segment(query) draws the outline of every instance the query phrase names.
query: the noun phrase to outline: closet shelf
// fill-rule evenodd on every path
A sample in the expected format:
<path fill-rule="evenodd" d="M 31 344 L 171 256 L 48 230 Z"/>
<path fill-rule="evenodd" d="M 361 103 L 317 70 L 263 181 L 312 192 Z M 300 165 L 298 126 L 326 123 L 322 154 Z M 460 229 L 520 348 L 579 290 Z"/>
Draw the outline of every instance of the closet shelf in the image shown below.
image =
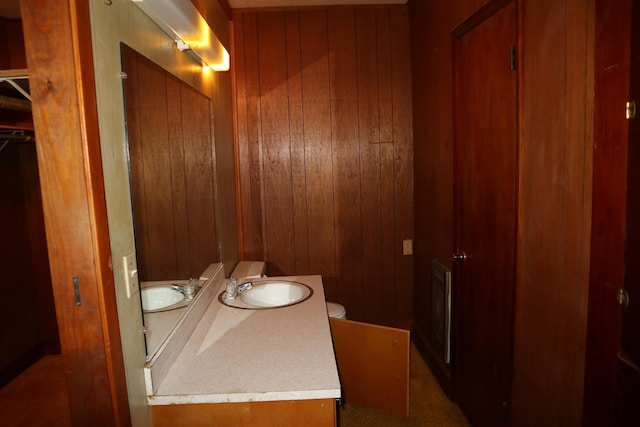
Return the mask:
<path fill-rule="evenodd" d="M 16 69 L 0 70 L 0 109 L 2 112 L 0 120 L 0 129 L 25 130 L 33 131 L 33 123 L 31 113 L 32 112 L 31 99 L 29 88 L 29 76 L 28 69 L 24 68 Z"/>
<path fill-rule="evenodd" d="M 10 70 L 0 70 L 0 84 L 6 82 L 22 95 L 25 98 L 29 101 L 31 101 L 30 95 L 28 91 L 28 69 L 12 69 Z M 19 83 L 23 83 L 22 85 Z"/>

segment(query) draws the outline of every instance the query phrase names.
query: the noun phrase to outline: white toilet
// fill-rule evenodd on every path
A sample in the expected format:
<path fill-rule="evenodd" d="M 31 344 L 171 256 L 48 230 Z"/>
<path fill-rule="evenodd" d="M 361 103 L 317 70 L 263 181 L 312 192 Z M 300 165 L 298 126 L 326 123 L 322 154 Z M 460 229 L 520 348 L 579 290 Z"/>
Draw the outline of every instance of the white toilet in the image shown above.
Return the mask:
<path fill-rule="evenodd" d="M 332 302 L 328 302 L 326 303 L 327 307 L 328 316 L 332 318 L 347 319 L 346 314 L 346 309 L 340 304 Z"/>
<path fill-rule="evenodd" d="M 265 277 L 266 267 L 265 262 L 253 261 L 239 261 L 230 276 L 240 279 Z M 346 309 L 340 304 L 332 302 L 327 302 L 327 312 L 329 317 L 335 318 L 346 319 Z"/>

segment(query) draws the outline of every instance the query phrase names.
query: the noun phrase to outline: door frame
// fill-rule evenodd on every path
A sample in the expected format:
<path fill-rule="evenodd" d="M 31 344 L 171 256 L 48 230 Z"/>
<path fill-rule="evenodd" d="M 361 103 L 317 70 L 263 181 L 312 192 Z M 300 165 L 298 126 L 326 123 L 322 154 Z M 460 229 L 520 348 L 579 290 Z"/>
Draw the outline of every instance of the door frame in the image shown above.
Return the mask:
<path fill-rule="evenodd" d="M 58 1 L 54 0 L 21 0 L 21 10 L 31 91 L 37 155 L 53 290 L 71 414 L 74 425 L 131 425 L 129 406 L 111 260 L 99 138 L 90 24 L 89 2 L 85 0 Z"/>

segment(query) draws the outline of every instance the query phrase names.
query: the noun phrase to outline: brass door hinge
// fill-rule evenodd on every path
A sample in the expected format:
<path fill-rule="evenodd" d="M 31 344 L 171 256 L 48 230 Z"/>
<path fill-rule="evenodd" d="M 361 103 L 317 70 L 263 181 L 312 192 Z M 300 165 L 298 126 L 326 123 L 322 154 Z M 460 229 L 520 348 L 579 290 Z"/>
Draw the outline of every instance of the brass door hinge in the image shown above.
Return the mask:
<path fill-rule="evenodd" d="M 626 103 L 626 111 L 625 116 L 627 120 L 629 120 L 635 118 L 636 114 L 636 110 L 637 110 L 635 101 L 629 101 L 627 102 Z"/>

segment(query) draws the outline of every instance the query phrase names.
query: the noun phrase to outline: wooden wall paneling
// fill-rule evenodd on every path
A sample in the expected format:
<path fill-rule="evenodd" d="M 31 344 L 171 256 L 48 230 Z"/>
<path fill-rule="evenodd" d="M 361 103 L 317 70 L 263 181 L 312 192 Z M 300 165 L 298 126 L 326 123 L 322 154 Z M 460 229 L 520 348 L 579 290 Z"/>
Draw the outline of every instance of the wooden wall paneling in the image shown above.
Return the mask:
<path fill-rule="evenodd" d="M 523 66 L 521 136 L 520 160 L 519 267 L 515 325 L 513 403 L 512 415 L 515 424 L 534 419 L 552 406 L 552 402 L 561 398 L 557 393 L 558 346 L 557 323 L 559 317 L 558 280 L 563 274 L 560 261 L 566 243 L 561 230 L 567 217 L 558 208 L 562 203 L 566 145 L 564 121 L 567 98 L 564 84 L 566 39 L 564 10 L 549 4 L 542 5 L 538 2 L 523 9 L 523 32 L 529 34 L 529 28 L 539 29 L 525 38 L 521 51 L 526 55 L 522 60 Z M 548 378 L 547 392 L 531 399 L 531 391 L 540 378 Z M 554 144 L 544 144 L 544 149 L 536 141 L 554 141 Z M 538 103 L 546 105 L 544 109 L 535 108 Z M 528 60 L 542 57 L 546 59 L 539 61 Z M 547 418 L 546 423 L 558 423 Z M 547 412 L 546 417 L 558 416 Z M 550 55 L 549 49 L 558 54 Z M 536 93 L 537 99 L 530 95 Z"/>
<path fill-rule="evenodd" d="M 152 280 L 171 276 L 175 272 L 176 262 L 173 250 L 173 212 L 167 208 L 173 205 L 172 195 L 167 189 L 171 189 L 171 168 L 167 121 L 168 108 L 165 71 L 139 56 L 138 68 L 139 74 L 138 83 L 143 86 L 138 92 L 145 95 L 139 98 L 140 108 L 141 152 L 142 150 L 143 178 L 142 183 L 133 182 L 135 186 L 142 185 L 145 194 L 144 217 L 149 254 L 149 265 L 140 265 L 141 280 Z"/>
<path fill-rule="evenodd" d="M 0 17 L 0 47 L 2 47 L 4 51 L 8 50 L 10 45 L 9 41 L 9 37 L 10 31 L 8 27 L 8 23 L 11 22 L 5 18 Z M 6 70 L 11 69 L 11 59 L 9 55 L 0 55 L 0 70 Z M 26 64 L 20 67 L 21 68 L 26 68 Z"/>
<path fill-rule="evenodd" d="M 3 55 L 0 56 L 0 69 L 4 70 L 15 69 L 20 69 L 27 68 L 25 54 L 25 49 L 22 23 L 20 19 L 7 19 L 0 16 L 0 44 L 3 48 Z"/>
<path fill-rule="evenodd" d="M 560 308 L 557 325 L 560 343 L 557 356 L 562 362 L 561 370 L 563 379 L 560 383 L 559 392 L 566 399 L 559 408 L 558 425 L 562 426 L 582 422 L 587 323 L 592 203 L 592 192 L 594 92 L 594 3 L 577 0 L 568 0 L 566 6 L 567 49 L 566 82 L 567 104 L 565 115 L 565 134 L 566 138 L 563 207 L 567 214 L 562 230 L 567 242 L 562 254 L 563 275 L 564 281 L 557 291 Z"/>
<path fill-rule="evenodd" d="M 7 19 L 0 16 L 0 53 L 0 70 L 6 71 L 23 69 L 27 68 L 26 62 L 22 23 L 20 19 Z M 7 109 L 1 109 L 2 113 L 0 116 L 0 127 L 4 127 L 10 129 L 18 129 L 33 130 L 33 121 L 31 111 L 19 111 Z M 3 83 L 1 94 L 2 95 L 24 99 L 16 90 L 10 87 L 7 83 Z"/>
<path fill-rule="evenodd" d="M 445 25 L 446 15 L 440 14 L 437 21 L 430 18 L 435 15 L 438 2 L 429 3 L 411 0 L 408 2 L 410 12 L 412 73 L 412 108 L 415 119 L 413 131 L 414 151 L 414 203 L 415 219 L 414 242 L 414 264 L 427 271 L 415 275 L 413 331 L 422 353 L 444 390 L 448 393 L 448 378 L 444 379 L 444 375 L 449 373 L 442 361 L 439 369 L 434 369 L 435 361 L 428 353 L 431 330 L 431 269 L 423 267 L 431 264 L 432 259 L 436 258 L 437 248 L 446 244 L 450 258 L 452 239 L 452 203 L 448 205 L 449 221 L 448 227 L 441 220 L 436 227 L 435 215 L 446 210 L 437 208 L 440 203 L 436 193 L 440 190 L 437 184 L 438 172 L 436 157 L 433 153 L 438 146 L 446 143 L 434 135 L 439 123 L 443 126 L 443 120 L 437 121 L 436 112 L 442 112 L 448 107 L 440 104 L 445 100 L 449 102 L 446 119 L 451 122 L 450 90 L 451 83 L 429 86 L 429 82 L 436 81 L 445 68 L 451 73 L 449 62 L 442 60 L 439 68 L 431 65 L 436 59 L 436 52 L 441 57 L 450 51 L 450 47 L 445 48 L 441 45 L 450 39 L 449 31 L 436 31 Z M 435 239 L 436 230 L 445 228 L 448 232 L 448 241 Z M 425 47 L 427 39 L 432 47 L 432 55 L 426 54 Z M 451 198 L 453 185 L 450 178 L 447 186 Z M 420 78 L 419 75 L 430 72 L 431 79 Z M 452 170 L 451 161 L 448 170 Z"/>
<path fill-rule="evenodd" d="M 295 258 L 295 273 L 303 275 L 310 272 L 308 245 L 309 225 L 307 215 L 306 181 L 305 160 L 304 130 L 302 100 L 302 77 L 301 64 L 300 21 L 299 14 L 293 10 L 285 13 L 286 25 L 288 93 L 290 142 L 291 158 L 291 179 L 293 203 L 293 218 Z"/>
<path fill-rule="evenodd" d="M 112 270 L 110 266 L 110 251 L 99 143 L 88 2 L 48 2 L 25 0 L 20 3 L 23 23 L 30 31 L 25 32 L 25 44 L 33 101 L 34 123 L 38 137 L 37 152 L 52 280 L 72 418 L 76 425 L 130 425 L 129 410 Z M 82 300 L 80 306 L 75 302 L 73 281 L 76 276 Z"/>
<path fill-rule="evenodd" d="M 28 163 L 19 161 L 22 149 L 17 143 L 12 143 L 5 146 L 0 153 L 0 232 L 2 239 L 0 246 L 0 268 L 3 273 L 3 286 L 19 287 L 19 292 L 29 299 L 33 299 L 34 304 L 16 304 L 15 298 L 3 298 L 0 302 L 0 319 L 2 323 L 0 345 L 0 384 L 4 387 L 17 373 L 11 367 L 13 363 L 20 360 L 21 356 L 37 345 L 39 340 L 38 321 L 38 283 L 34 280 L 24 281 L 25 272 L 31 273 L 35 266 L 31 265 L 31 243 L 29 237 L 30 224 L 28 220 L 31 211 L 35 211 L 35 207 L 29 205 L 28 194 L 29 190 L 25 181 L 29 167 Z M 30 173 L 38 173 L 37 168 Z M 35 151 L 34 145 L 30 147 Z"/>
<path fill-rule="evenodd" d="M 585 247 L 588 243 L 591 204 L 589 182 L 591 138 L 587 122 L 590 115 L 588 78 L 590 25 L 588 3 L 569 1 L 521 2 L 522 36 L 521 109 L 519 268 L 515 328 L 513 403 L 512 415 L 514 425 L 579 425 L 581 421 L 582 372 L 584 364 L 588 258 Z M 540 390 L 533 398 L 530 390 Z"/>
<path fill-rule="evenodd" d="M 391 42 L 390 12 L 385 9 L 376 9 L 376 18 L 377 36 L 376 40 L 377 60 L 376 64 L 378 91 L 379 131 L 380 170 L 381 225 L 380 230 L 380 251 L 381 259 L 378 271 L 381 281 L 380 305 L 385 308 L 378 314 L 380 323 L 387 324 L 394 323 L 395 313 L 387 309 L 390 301 L 395 301 L 395 286 L 388 285 L 395 282 L 396 267 L 395 256 L 395 206 L 394 163 L 393 102 Z M 374 266 L 368 266 L 369 269 L 375 270 Z"/>
<path fill-rule="evenodd" d="M 383 311 L 383 285 L 381 273 L 382 259 L 381 253 L 382 241 L 382 207 L 393 200 L 381 200 L 381 166 L 380 148 L 382 144 L 380 130 L 377 42 L 378 30 L 376 9 L 356 9 L 357 72 L 358 110 L 358 137 L 360 156 L 360 189 L 362 201 L 362 277 L 363 287 L 360 298 L 365 311 L 358 317 L 366 321 L 380 323 Z"/>
<path fill-rule="evenodd" d="M 15 268 L 15 263 L 10 270 L 16 271 L 21 275 L 26 271 L 30 272 L 29 282 L 33 283 L 35 290 L 35 303 L 39 336 L 39 341 L 44 344 L 45 353 L 59 353 L 59 342 L 49 265 L 43 215 L 41 189 L 38 174 L 36 151 L 34 144 L 29 143 L 18 145 L 19 161 L 21 169 L 20 175 L 23 183 L 22 190 L 26 211 L 24 217 L 26 224 L 26 241 L 29 246 L 29 252 L 26 258 L 27 268 Z M 18 323 L 15 319 L 8 323 L 14 325 Z M 15 227 L 15 223 L 9 222 L 10 227 Z M 18 279 L 23 282 L 22 278 Z"/>
<path fill-rule="evenodd" d="M 169 168 L 165 172 L 170 178 L 170 192 L 172 201 L 171 205 L 167 205 L 165 209 L 170 210 L 172 218 L 172 226 L 173 242 L 170 247 L 165 249 L 175 258 L 175 268 L 172 272 L 173 276 L 165 275 L 166 279 L 176 279 L 187 278 L 194 274 L 190 270 L 191 249 L 189 235 L 189 219 L 188 190 L 186 178 L 185 161 L 186 152 L 183 137 L 184 132 L 183 119 L 184 114 L 182 102 L 173 102 L 167 104 L 167 138 L 169 150 Z M 170 75 L 166 75 L 166 95 L 168 100 L 182 100 L 182 85 L 180 80 Z M 169 188 L 162 188 L 166 192 Z"/>
<path fill-rule="evenodd" d="M 428 345 L 431 329 L 431 266 L 433 259 L 438 259 L 446 268 L 451 268 L 453 224 L 453 186 L 452 123 L 451 40 L 450 31 L 460 22 L 474 12 L 471 1 L 459 2 L 455 11 L 446 0 L 427 2 L 409 0 L 411 32 L 412 88 L 414 159 L 414 203 L 415 219 L 414 264 L 421 269 L 415 271 L 415 285 L 414 330 L 424 343 Z M 433 369 L 443 386 L 447 389 L 448 369 L 441 361 L 431 363 L 432 369 L 438 362 L 441 369 Z"/>
<path fill-rule="evenodd" d="M 413 189 L 413 126 L 411 101 L 412 97 L 410 48 L 409 23 L 408 8 L 390 8 L 391 48 L 393 106 L 394 160 L 394 186 L 395 237 L 394 248 L 396 269 L 395 286 L 395 317 L 397 322 L 406 327 L 411 324 L 413 309 L 413 295 L 414 267 L 413 256 L 404 256 L 402 250 L 402 240 L 407 239 L 413 239 L 413 220 L 414 216 Z M 420 271 L 421 276 L 426 272 Z"/>
<path fill-rule="evenodd" d="M 331 114 L 330 86 L 327 77 L 330 73 L 328 53 L 327 12 L 322 10 L 300 11 L 300 29 L 302 76 L 303 112 L 306 177 L 306 193 L 308 210 L 309 234 L 309 253 L 310 273 L 322 275 L 327 299 L 334 300 L 337 296 L 335 246 L 333 175 L 332 165 Z"/>
<path fill-rule="evenodd" d="M 243 232 L 245 245 L 244 257 L 249 258 L 263 247 L 269 274 L 322 274 L 328 298 L 345 304 L 351 316 L 381 323 L 389 300 L 394 307 L 388 319 L 395 319 L 400 309 L 406 323 L 410 317 L 412 268 L 410 256 L 400 260 L 406 268 L 400 277 L 407 281 L 401 298 L 396 293 L 398 253 L 403 246 L 397 235 L 412 238 L 412 193 L 410 75 L 408 43 L 408 14 L 401 14 L 394 27 L 388 10 L 405 8 L 319 8 L 313 9 L 235 14 L 237 59 L 242 66 L 236 67 L 238 121 Z M 291 198 L 272 206 L 271 198 Z M 401 32 L 393 46 L 393 31 Z M 286 90 L 278 86 L 282 79 L 286 79 Z M 410 198 L 398 203 L 397 194 Z M 398 298 L 410 299 L 398 304 Z M 278 175 L 287 170 L 290 176 Z M 397 208 L 407 210 L 398 215 Z M 256 218 L 266 221 L 258 225 Z M 260 231 L 262 240 L 255 240 Z"/>
<path fill-rule="evenodd" d="M 620 345 L 620 306 L 616 300 L 616 290 L 624 285 L 625 275 L 625 255 L 627 196 L 627 160 L 629 133 L 629 124 L 622 111 L 617 110 L 613 105 L 624 105 L 630 95 L 630 65 L 632 0 L 598 0 L 596 4 L 596 22 L 594 26 L 596 45 L 594 62 L 595 76 L 595 118 L 593 164 L 593 198 L 589 300 L 585 369 L 584 414 L 584 425 L 597 426 L 614 424 L 617 394 L 616 387 L 618 356 Z"/>
<path fill-rule="evenodd" d="M 383 311 L 395 319 L 401 309 L 405 320 L 410 318 L 411 301 L 398 305 L 398 298 L 411 298 L 411 256 L 400 259 L 407 268 L 402 275 L 405 290 L 397 290 L 397 255 L 403 246 L 397 235 L 412 238 L 412 200 L 397 202 L 396 193 L 411 196 L 412 163 L 411 130 L 397 128 L 411 126 L 409 51 L 408 44 L 408 14 L 392 20 L 389 15 L 404 8 L 321 8 L 292 11 L 247 12 L 235 14 L 237 59 L 245 68 L 237 67 L 239 142 L 243 231 L 245 244 L 244 257 L 249 259 L 262 247 L 268 263 L 267 274 L 322 274 L 328 298 L 344 303 L 351 316 L 384 323 Z M 286 196 L 292 201 L 280 201 L 291 213 L 270 206 L 271 200 Z M 290 176 L 276 175 L 272 172 L 274 162 Z M 271 87 L 285 78 L 287 91 Z M 404 33 L 392 44 L 394 31 Z M 401 135 L 400 152 L 395 134 Z M 263 241 L 255 240 L 261 230 Z M 408 211 L 396 214 L 399 207 Z M 255 219 L 264 219 L 264 224 L 258 224 Z"/>
<path fill-rule="evenodd" d="M 231 29 L 232 33 L 231 38 L 232 43 L 231 56 L 232 83 L 234 135 L 234 146 L 236 190 L 238 249 L 240 260 L 243 260 L 248 248 L 245 248 L 246 234 L 250 216 L 250 194 L 246 189 L 250 181 L 248 168 L 246 162 L 248 155 L 247 136 L 248 132 L 246 91 L 245 74 L 243 22 L 243 15 L 234 14 Z"/>
<path fill-rule="evenodd" d="M 243 196 L 242 203 L 243 219 L 244 259 L 253 260 L 264 260 L 264 243 L 262 189 L 262 175 L 260 130 L 261 126 L 260 120 L 261 114 L 260 97 L 257 22 L 256 14 L 241 15 L 243 48 L 244 73 L 242 77 L 245 95 L 244 104 L 246 119 L 246 140 L 239 139 L 241 159 L 241 183 Z"/>
<path fill-rule="evenodd" d="M 123 56 L 129 77 L 126 81 L 128 142 L 136 233 L 137 253 L 141 280 L 166 280 L 196 277 L 213 261 L 221 259 L 217 241 L 215 188 L 216 164 L 210 99 L 197 90 L 181 81 L 124 45 Z"/>
<path fill-rule="evenodd" d="M 526 55 L 523 59 L 522 109 L 520 163 L 519 276 L 517 293 L 514 367 L 513 404 L 514 423 L 532 420 L 552 406 L 552 402 L 560 399 L 557 388 L 559 361 L 556 354 L 558 350 L 558 322 L 560 314 L 558 279 L 563 275 L 561 260 L 566 242 L 561 230 L 566 220 L 564 211 L 557 209 L 563 202 L 563 179 L 566 147 L 564 119 L 567 100 L 564 82 L 566 41 L 564 8 L 560 9 L 547 3 L 525 7 L 523 31 L 527 33 L 529 28 L 539 28 L 526 39 L 521 51 Z M 540 378 L 548 378 L 548 389 L 544 395 L 531 400 L 530 391 Z M 536 141 L 554 141 L 554 143 L 541 145 Z M 545 105 L 544 109 L 535 108 L 538 102 Z M 545 61 L 532 61 L 543 56 Z M 558 54 L 549 55 L 549 49 Z M 531 94 L 537 94 L 537 103 Z M 547 413 L 546 417 L 558 415 Z"/>
<path fill-rule="evenodd" d="M 211 262 L 219 260 L 219 256 L 217 243 L 215 207 L 215 168 L 214 143 L 211 131 L 211 123 L 210 100 L 196 89 L 183 85 L 181 93 L 183 143 L 185 147 L 184 159 L 185 179 L 185 184 L 187 199 L 190 260 L 190 268 L 189 277 L 198 277 Z"/>
<path fill-rule="evenodd" d="M 284 275 L 295 270 L 295 236 L 292 185 L 291 140 L 289 130 L 289 109 L 287 103 L 288 92 L 287 77 L 287 51 L 285 17 L 284 13 L 258 14 L 257 21 L 260 88 L 261 135 L 262 153 L 264 225 L 266 238 L 265 243 L 265 259 L 269 260 L 269 275 Z"/>
<path fill-rule="evenodd" d="M 357 78 L 359 70 L 357 60 L 359 53 L 357 48 L 356 21 L 354 10 L 328 10 L 328 17 L 328 48 L 330 53 L 331 117 L 332 160 L 335 218 L 337 296 L 336 300 L 343 303 L 348 309 L 349 316 L 359 319 L 363 318 L 366 305 L 364 301 L 363 272 L 364 235 L 376 231 L 365 229 L 362 220 L 362 187 L 366 182 L 360 173 L 361 157 L 361 147 L 359 143 L 359 107 Z"/>

